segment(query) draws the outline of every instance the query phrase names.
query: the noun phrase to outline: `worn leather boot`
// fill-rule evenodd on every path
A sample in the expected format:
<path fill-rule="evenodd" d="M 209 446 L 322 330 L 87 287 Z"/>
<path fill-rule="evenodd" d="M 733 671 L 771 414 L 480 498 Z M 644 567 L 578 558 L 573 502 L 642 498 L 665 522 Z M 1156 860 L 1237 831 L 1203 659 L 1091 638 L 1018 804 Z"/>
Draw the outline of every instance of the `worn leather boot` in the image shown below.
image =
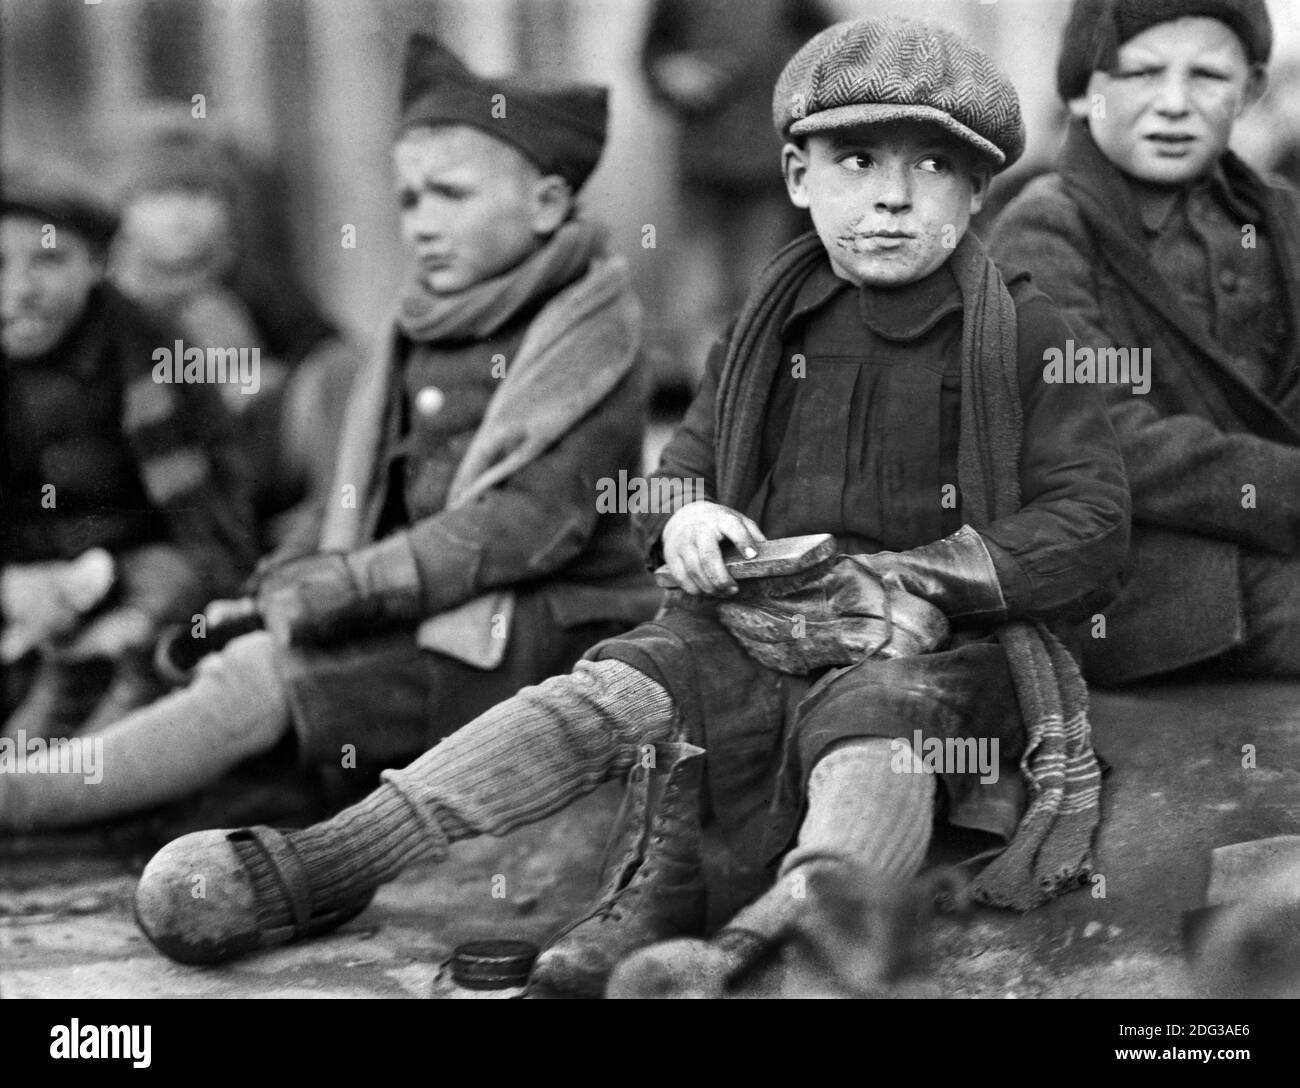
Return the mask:
<path fill-rule="evenodd" d="M 559 934 L 538 958 L 529 981 L 528 996 L 536 998 L 602 997 L 608 976 L 618 962 L 640 948 L 668 938 L 702 931 L 705 914 L 704 884 L 700 866 L 699 792 L 702 784 L 704 750 L 688 743 L 656 744 L 653 768 L 638 764 L 629 777 L 628 793 L 607 854 L 615 860 L 594 907 Z"/>

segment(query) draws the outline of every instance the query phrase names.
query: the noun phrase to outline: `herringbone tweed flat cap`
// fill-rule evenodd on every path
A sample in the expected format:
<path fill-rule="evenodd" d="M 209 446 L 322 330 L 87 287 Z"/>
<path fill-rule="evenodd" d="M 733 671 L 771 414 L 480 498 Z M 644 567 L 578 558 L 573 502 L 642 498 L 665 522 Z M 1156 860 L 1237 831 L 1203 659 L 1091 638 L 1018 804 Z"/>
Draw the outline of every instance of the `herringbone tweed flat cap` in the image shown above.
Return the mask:
<path fill-rule="evenodd" d="M 865 18 L 836 24 L 816 35 L 790 60 L 776 84 L 773 102 L 774 125 L 783 138 L 878 122 L 913 120 L 933 122 L 978 149 L 1000 169 L 1013 164 L 1025 150 L 1025 132 L 1016 89 L 988 56 L 948 29 L 917 20 L 892 18 Z"/>

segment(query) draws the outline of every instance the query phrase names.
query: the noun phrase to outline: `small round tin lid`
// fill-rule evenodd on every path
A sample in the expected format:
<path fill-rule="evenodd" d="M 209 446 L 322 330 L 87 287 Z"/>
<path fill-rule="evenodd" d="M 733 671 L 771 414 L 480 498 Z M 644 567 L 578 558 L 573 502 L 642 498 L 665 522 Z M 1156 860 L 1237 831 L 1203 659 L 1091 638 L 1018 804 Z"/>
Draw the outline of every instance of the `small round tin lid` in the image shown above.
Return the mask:
<path fill-rule="evenodd" d="M 525 985 L 539 952 L 538 948 L 530 942 L 511 939 L 482 939 L 461 944 L 453 951 L 450 963 L 452 980 L 463 988 L 483 990 L 503 989 Z"/>

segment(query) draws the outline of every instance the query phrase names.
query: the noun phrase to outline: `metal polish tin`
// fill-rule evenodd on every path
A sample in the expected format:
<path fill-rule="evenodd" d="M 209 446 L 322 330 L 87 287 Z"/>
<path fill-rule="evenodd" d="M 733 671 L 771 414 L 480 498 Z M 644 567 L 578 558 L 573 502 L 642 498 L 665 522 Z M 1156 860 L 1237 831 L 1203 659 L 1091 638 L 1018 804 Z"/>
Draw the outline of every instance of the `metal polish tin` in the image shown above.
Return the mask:
<path fill-rule="evenodd" d="M 464 943 L 456 947 L 448 961 L 442 965 L 434 985 L 435 996 L 447 998 L 490 999 L 522 998 L 534 963 L 539 953 L 538 948 L 530 942 L 511 939 L 483 939 Z"/>

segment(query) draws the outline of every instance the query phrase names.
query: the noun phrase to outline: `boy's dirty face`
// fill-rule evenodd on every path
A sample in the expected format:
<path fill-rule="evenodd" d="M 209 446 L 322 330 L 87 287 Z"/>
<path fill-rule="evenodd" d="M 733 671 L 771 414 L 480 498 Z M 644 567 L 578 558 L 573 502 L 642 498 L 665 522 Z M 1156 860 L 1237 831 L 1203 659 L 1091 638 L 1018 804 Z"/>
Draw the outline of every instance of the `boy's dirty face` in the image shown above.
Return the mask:
<path fill-rule="evenodd" d="M 7 356 L 17 359 L 35 358 L 55 348 L 77 323 L 85 310 L 91 290 L 103 277 L 103 264 L 88 242 L 75 229 L 57 225 L 52 232 L 39 216 L 20 213 L 0 215 L 0 345 Z"/>
<path fill-rule="evenodd" d="M 394 164 L 401 209 L 402 236 L 418 262 L 421 278 L 433 294 L 458 292 L 513 268 L 539 247 L 567 216 L 571 200 L 566 186 L 555 176 L 543 178 L 538 168 L 513 147 L 474 128 L 460 125 L 413 129 L 398 140 L 394 150 Z"/>
<path fill-rule="evenodd" d="M 1263 93 L 1264 71 L 1249 64 L 1242 42 L 1227 25 L 1213 18 L 1187 17 L 1155 25 L 1121 45 L 1114 72 L 1093 72 L 1085 98 L 1072 101 L 1071 112 L 1088 120 L 1090 131 L 1101 150 L 1116 166 L 1130 176 L 1157 185 L 1181 186 L 1206 174 L 1227 148 L 1235 119 Z"/>
<path fill-rule="evenodd" d="M 982 207 L 992 173 L 976 153 L 936 126 L 920 122 L 890 122 L 810 135 L 803 149 L 787 143 L 782 156 L 789 195 L 796 206 L 808 209 L 837 276 L 857 285 L 891 287 L 918 281 L 937 269 L 948 259 L 968 227 L 971 216 Z"/>

